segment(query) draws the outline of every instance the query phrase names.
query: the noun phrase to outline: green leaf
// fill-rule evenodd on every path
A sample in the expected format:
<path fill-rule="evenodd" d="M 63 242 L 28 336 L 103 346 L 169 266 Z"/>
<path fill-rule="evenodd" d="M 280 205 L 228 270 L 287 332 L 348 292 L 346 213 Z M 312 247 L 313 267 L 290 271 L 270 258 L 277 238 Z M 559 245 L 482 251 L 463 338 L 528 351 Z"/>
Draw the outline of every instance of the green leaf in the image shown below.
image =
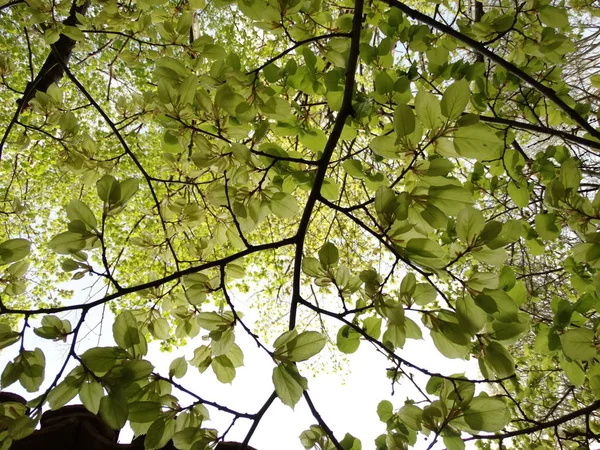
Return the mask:
<path fill-rule="evenodd" d="M 99 413 L 104 423 L 112 429 L 117 430 L 121 429 L 126 423 L 128 416 L 128 405 L 126 400 L 121 391 L 115 388 L 100 400 Z"/>
<path fill-rule="evenodd" d="M 467 283 L 470 288 L 476 291 L 482 291 L 485 289 L 495 289 L 498 285 L 499 281 L 498 274 L 491 272 L 477 272 L 472 274 Z"/>
<path fill-rule="evenodd" d="M 400 157 L 399 148 L 396 142 L 397 134 L 390 134 L 376 137 L 370 143 L 370 148 L 375 154 L 380 156 L 384 158 L 393 159 L 397 159 Z M 410 113 L 413 114 L 413 121 L 414 119 L 414 115 L 411 109 Z"/>
<path fill-rule="evenodd" d="M 171 337 L 170 330 L 170 326 L 168 321 L 164 318 L 158 318 L 148 324 L 148 329 L 154 338 L 161 340 L 166 340 Z"/>
<path fill-rule="evenodd" d="M 387 328 L 383 335 L 382 340 L 385 346 L 393 349 L 398 348 L 403 348 L 405 344 L 406 340 L 406 327 L 404 323 L 390 323 Z"/>
<path fill-rule="evenodd" d="M 418 238 L 408 240 L 405 250 L 409 257 L 417 263 L 426 265 L 432 267 L 441 267 L 445 264 L 444 261 L 446 254 L 443 248 L 436 242 L 430 239 Z"/>
<path fill-rule="evenodd" d="M 68 231 L 59 234 L 52 238 L 48 244 L 50 249 L 59 254 L 71 254 L 76 253 L 86 248 L 86 237 L 78 233 Z"/>
<path fill-rule="evenodd" d="M 453 359 L 464 359 L 469 353 L 469 347 L 467 346 L 457 344 L 448 339 L 444 334 L 437 331 L 432 330 L 430 334 L 435 346 L 442 355 L 448 358 Z"/>
<path fill-rule="evenodd" d="M 382 216 L 386 215 L 391 216 L 393 212 L 397 209 L 398 205 L 396 199 L 396 195 L 393 190 L 386 186 L 381 186 L 376 190 L 375 201 L 375 209 L 378 215 Z"/>
<path fill-rule="evenodd" d="M 118 203 L 122 206 L 126 204 L 135 194 L 139 188 L 139 181 L 134 178 L 130 178 L 124 180 L 120 182 L 120 197 Z"/>
<path fill-rule="evenodd" d="M 132 349 L 141 355 L 145 355 L 147 351 L 147 345 L 146 340 L 143 334 L 139 329 L 139 325 L 133 314 L 129 311 L 124 311 L 116 317 L 113 327 L 113 334 L 116 344 L 125 350 Z"/>
<path fill-rule="evenodd" d="M 8 447 L 0 447 L 3 450 L 8 450 L 13 447 L 10 446 L 12 440 L 18 440 L 23 439 L 29 436 L 34 432 L 37 425 L 39 419 L 31 418 L 25 415 L 23 415 L 18 417 L 10 422 L 7 428 L 8 434 L 11 438 L 6 440 L 0 445 L 4 445 L 7 441 L 9 445 Z M 0 439 L 2 439 L 2 435 L 0 435 Z"/>
<path fill-rule="evenodd" d="M 377 413 L 379 417 L 380 420 L 385 423 L 390 419 L 392 418 L 393 414 L 393 407 L 392 403 L 387 400 L 383 400 L 378 404 L 377 409 Z"/>
<path fill-rule="evenodd" d="M 435 301 L 437 296 L 437 292 L 431 284 L 427 283 L 418 283 L 415 288 L 415 290 L 412 297 L 416 304 L 421 306 L 425 306 Z"/>
<path fill-rule="evenodd" d="M 507 251 L 503 248 L 498 248 L 493 250 L 486 247 L 480 247 L 473 250 L 472 255 L 477 261 L 494 266 L 503 266 L 505 262 L 508 257 Z"/>
<path fill-rule="evenodd" d="M 349 354 L 353 353 L 357 350 L 360 345 L 360 334 L 348 325 L 344 325 L 338 330 L 336 344 L 339 350 L 344 353 Z"/>
<path fill-rule="evenodd" d="M 71 332 L 71 326 L 68 321 L 64 321 L 55 316 L 51 315 L 48 315 L 43 317 L 41 322 L 42 326 L 34 329 L 34 333 L 39 336 L 43 338 L 50 339 L 55 339 L 62 338 L 66 335 Z"/>
<path fill-rule="evenodd" d="M 100 405 L 101 398 L 103 397 L 104 393 L 103 389 L 101 384 L 97 382 L 92 380 L 82 385 L 79 393 L 79 397 L 84 406 L 91 412 L 94 414 L 98 414 Z"/>
<path fill-rule="evenodd" d="M 421 123 L 425 128 L 433 130 L 438 128 L 442 125 L 441 116 L 442 115 L 441 111 L 440 102 L 436 96 L 426 91 L 420 91 L 415 98 L 415 111 L 418 118 Z"/>
<path fill-rule="evenodd" d="M 321 248 L 318 253 L 320 262 L 323 267 L 328 267 L 337 263 L 339 259 L 339 255 L 338 250 L 333 243 L 327 242 Z"/>
<path fill-rule="evenodd" d="M 219 356 L 228 353 L 235 340 L 235 336 L 231 327 L 229 327 L 221 332 L 215 333 L 211 333 L 212 340 L 211 345 L 212 356 Z"/>
<path fill-rule="evenodd" d="M 18 357 L 20 364 L 21 370 L 19 378 L 19 381 L 24 388 L 29 392 L 36 392 L 40 387 L 44 380 L 45 364 L 45 356 L 41 349 L 37 348 L 32 351 L 21 351 Z"/>
<path fill-rule="evenodd" d="M 375 89 L 377 93 L 382 94 L 387 94 L 393 91 L 394 87 L 394 82 L 390 76 L 386 71 L 381 71 L 377 73 L 374 81 L 375 85 Z"/>
<path fill-rule="evenodd" d="M 510 419 L 509 409 L 501 398 L 497 397 L 489 397 L 485 394 L 481 394 L 477 397 L 473 398 L 468 407 L 463 412 L 462 417 L 471 429 L 478 431 L 497 432 L 506 426 Z"/>
<path fill-rule="evenodd" d="M 10 326 L 6 324 L 0 323 L 0 349 L 8 347 L 16 342 L 20 339 L 20 333 L 12 330 Z"/>
<path fill-rule="evenodd" d="M 242 96 L 232 90 L 230 86 L 225 84 L 218 88 L 215 97 L 215 105 L 227 112 L 231 116 L 235 115 L 237 106 L 245 100 Z M 276 116 L 276 109 L 277 105 L 272 97 L 264 106 L 264 111 L 272 116 Z"/>
<path fill-rule="evenodd" d="M 298 203 L 295 197 L 289 194 L 280 192 L 274 194 L 271 198 L 270 207 L 271 211 L 277 216 L 281 218 L 290 218 L 294 216 L 298 213 L 299 209 Z"/>
<path fill-rule="evenodd" d="M 323 270 L 320 262 L 318 259 L 311 257 L 304 257 L 302 261 L 302 269 L 305 274 L 314 277 L 320 277 L 324 275 L 324 271 Z"/>
<path fill-rule="evenodd" d="M 528 331 L 530 326 L 529 315 L 519 313 L 517 316 L 517 320 L 512 320 L 508 322 L 495 319 L 490 326 L 494 333 L 490 333 L 491 337 L 499 341 L 508 341 L 508 343 L 514 342 L 518 336 Z"/>
<path fill-rule="evenodd" d="M 492 341 L 485 349 L 485 362 L 489 364 L 494 373 L 500 378 L 505 378 L 514 374 L 515 367 L 513 358 L 502 344 Z M 489 431 L 496 431 L 494 430 L 486 430 Z"/>
<path fill-rule="evenodd" d="M 340 444 L 344 449 L 345 450 L 360 450 L 362 449 L 362 445 L 360 440 L 354 437 L 348 433 L 346 433 L 346 434 L 342 440 L 341 439 Z"/>
<path fill-rule="evenodd" d="M 472 245 L 484 228 L 485 224 L 485 220 L 480 210 L 467 206 L 458 214 L 456 222 L 456 231 L 459 238 L 462 242 L 468 245 Z"/>
<path fill-rule="evenodd" d="M 145 449 L 162 449 L 171 439 L 175 432 L 175 426 L 176 424 L 174 420 L 163 417 L 159 417 L 152 423 L 147 432 L 144 442 Z"/>
<path fill-rule="evenodd" d="M 315 152 L 322 152 L 324 149 L 327 142 L 327 135 L 321 130 L 306 130 L 305 132 L 300 134 L 300 138 L 299 139 L 302 144 Z"/>
<path fill-rule="evenodd" d="M 158 402 L 154 401 L 135 401 L 129 403 L 128 408 L 129 413 L 128 418 L 129 421 L 139 423 L 148 423 L 153 422 L 157 419 L 160 414 L 162 405 Z"/>
<path fill-rule="evenodd" d="M 434 186 L 430 187 L 428 193 L 429 199 L 428 201 L 448 215 L 455 216 L 466 207 L 474 203 L 473 195 L 463 187 L 454 185 L 444 185 L 442 186 Z"/>
<path fill-rule="evenodd" d="M 231 383 L 235 377 L 236 373 L 236 370 L 232 362 L 228 357 L 224 355 L 220 355 L 212 359 L 211 366 L 218 380 L 222 383 Z"/>
<path fill-rule="evenodd" d="M 541 237 L 546 240 L 554 240 L 560 236 L 560 230 L 556 224 L 557 217 L 553 214 L 546 214 L 542 213 L 535 216 L 535 224 L 536 230 Z"/>
<path fill-rule="evenodd" d="M 410 403 L 406 403 L 403 407 L 399 409 L 396 415 L 400 421 L 413 430 L 417 431 L 421 430 L 421 427 L 423 411 L 419 407 L 415 405 Z"/>
<path fill-rule="evenodd" d="M 12 239 L 5 241 L 0 244 L 0 265 L 4 265 L 18 261 L 24 258 L 29 255 L 31 243 L 25 239 Z"/>
<path fill-rule="evenodd" d="M 468 82 L 463 79 L 455 82 L 447 88 L 443 95 L 441 102 L 441 113 L 450 120 L 455 120 L 459 118 L 464 111 L 469 101 L 471 95 Z"/>
<path fill-rule="evenodd" d="M 577 361 L 568 361 L 562 357 L 560 360 L 560 366 L 571 383 L 576 387 L 580 387 L 584 384 L 586 377 L 585 372 L 581 364 Z"/>
<path fill-rule="evenodd" d="M 289 342 L 294 339 L 295 339 L 298 334 L 296 330 L 292 329 L 287 331 L 282 334 L 275 340 L 274 345 L 275 348 L 281 348 L 287 344 Z"/>
<path fill-rule="evenodd" d="M 48 395 L 47 400 L 51 409 L 55 410 L 60 408 L 66 404 L 71 400 L 78 394 L 79 388 L 78 386 L 75 386 L 65 381 L 63 381 L 57 385 L 54 389 L 52 389 Z"/>
<path fill-rule="evenodd" d="M 231 320 L 215 312 L 201 312 L 196 315 L 197 322 L 199 326 L 207 330 L 212 331 L 216 331 L 221 329 L 225 327 L 229 327 L 232 325 Z"/>
<path fill-rule="evenodd" d="M 474 159 L 478 161 L 489 161 L 497 159 L 501 156 L 502 142 L 496 135 L 493 129 L 489 126 L 483 123 L 477 123 L 470 126 L 459 127 L 454 133 L 454 146 L 457 153 L 464 157 Z"/>
<path fill-rule="evenodd" d="M 539 8 L 538 13 L 541 21 L 546 25 L 550 27 L 559 28 L 563 28 L 568 26 L 569 22 L 567 13 L 565 9 L 549 5 L 546 5 Z"/>
<path fill-rule="evenodd" d="M 296 337 L 285 344 L 288 352 L 288 357 L 289 361 L 298 362 L 304 361 L 319 353 L 322 350 L 326 343 L 326 339 L 322 334 L 315 331 L 306 331 L 301 333 Z"/>
<path fill-rule="evenodd" d="M 443 442 L 446 447 L 447 450 L 464 450 L 465 448 L 465 443 L 462 439 L 461 436 L 452 436 L 446 435 L 448 436 L 443 436 Z"/>
<path fill-rule="evenodd" d="M 129 356 L 125 351 L 117 347 L 94 347 L 84 352 L 81 356 L 82 361 L 87 369 L 97 373 L 103 373 L 108 371 L 114 367 L 119 360 L 128 358 Z"/>
<path fill-rule="evenodd" d="M 17 381 L 22 373 L 23 369 L 20 363 L 11 361 L 7 363 L 2 373 L 1 380 L 1 386 L 3 389 L 11 385 Z"/>
<path fill-rule="evenodd" d="M 84 203 L 78 200 L 71 200 L 66 209 L 67 217 L 72 221 L 79 220 L 86 224 L 90 228 L 95 229 L 97 226 L 97 222 L 95 217 L 93 213 L 88 206 Z"/>
<path fill-rule="evenodd" d="M 560 335 L 560 340 L 563 351 L 566 356 L 573 360 L 586 361 L 596 357 L 597 353 L 596 347 L 594 345 L 594 334 L 592 330 L 582 328 L 577 329 L 571 329 Z"/>
<path fill-rule="evenodd" d="M 529 191 L 526 186 L 521 186 L 516 184 L 516 183 L 512 181 L 508 183 L 507 191 L 510 196 L 512 200 L 518 207 L 523 208 L 527 207 L 529 203 Z"/>
<path fill-rule="evenodd" d="M 241 349 L 238 345 L 234 343 L 230 348 L 229 351 L 226 356 L 229 358 L 235 368 L 242 367 L 244 364 L 244 357 L 243 353 Z"/>
<path fill-rule="evenodd" d="M 272 379 L 277 395 L 284 404 L 294 408 L 302 396 L 305 389 L 307 389 L 307 382 L 305 378 L 300 375 L 296 367 L 290 364 L 278 364 L 273 370 Z"/>
<path fill-rule="evenodd" d="M 345 171 L 351 176 L 355 178 L 361 179 L 365 177 L 366 175 L 363 169 L 361 162 L 357 160 L 353 159 L 346 159 L 342 165 Z"/>
<path fill-rule="evenodd" d="M 469 334 L 474 335 L 481 330 L 487 321 L 487 313 L 475 303 L 471 296 L 465 294 L 456 301 L 456 312 L 458 321 L 465 329 Z"/>
<path fill-rule="evenodd" d="M 109 175 L 105 175 L 96 183 L 98 196 L 106 204 L 111 205 L 115 204 L 120 201 L 121 195 L 121 190 L 119 182 L 113 177 Z"/>
<path fill-rule="evenodd" d="M 188 362 L 193 366 L 198 368 L 201 374 L 210 366 L 212 360 L 211 356 L 211 352 L 209 346 L 203 345 L 195 349 L 193 358 Z"/>
<path fill-rule="evenodd" d="M 325 178 L 322 185 L 321 189 L 320 194 L 324 199 L 332 201 L 336 201 L 339 197 L 339 187 L 332 178 Z"/>
<path fill-rule="evenodd" d="M 185 357 L 178 357 L 173 360 L 170 365 L 169 370 L 169 377 L 181 378 L 186 375 L 187 369 L 187 362 Z"/>
<path fill-rule="evenodd" d="M 415 117 L 413 110 L 408 105 L 404 104 L 399 104 L 396 108 L 394 112 L 394 129 L 398 138 L 401 138 L 409 135 L 415 131 L 416 124 Z"/>

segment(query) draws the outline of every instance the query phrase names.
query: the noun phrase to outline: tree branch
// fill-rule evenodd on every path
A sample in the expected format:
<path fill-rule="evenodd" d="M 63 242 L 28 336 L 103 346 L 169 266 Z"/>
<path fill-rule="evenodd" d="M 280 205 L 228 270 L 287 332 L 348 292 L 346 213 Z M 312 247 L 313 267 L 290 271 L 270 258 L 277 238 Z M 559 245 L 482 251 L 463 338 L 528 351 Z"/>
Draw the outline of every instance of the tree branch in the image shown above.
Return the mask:
<path fill-rule="evenodd" d="M 554 420 L 542 423 L 538 425 L 522 429 L 504 433 L 500 433 L 489 435 L 476 435 L 462 440 L 464 441 L 483 440 L 504 439 L 520 435 L 530 434 L 549 428 L 556 427 L 581 416 L 589 414 L 600 408 L 600 400 L 597 400 L 588 406 L 579 410 L 572 412 Z"/>
<path fill-rule="evenodd" d="M 280 59 L 294 50 L 299 47 L 308 43 L 314 42 L 325 39 L 329 39 L 337 37 L 349 37 L 352 35 L 349 33 L 331 33 L 324 35 L 316 36 L 297 42 L 292 46 L 280 53 L 276 56 L 268 60 L 264 63 L 258 67 L 246 73 L 248 75 L 257 74 L 263 69 L 269 65 Z"/>
<path fill-rule="evenodd" d="M 397 0 L 381 0 L 386 4 L 399 9 L 408 16 L 418 21 L 428 25 L 458 40 L 474 51 L 486 57 L 493 62 L 499 65 L 525 82 L 559 107 L 563 112 L 592 136 L 600 141 L 600 133 L 593 127 L 578 113 L 561 99 L 553 89 L 544 85 L 510 62 L 499 56 L 487 48 L 481 43 L 446 25 L 416 10 Z"/>
<path fill-rule="evenodd" d="M 157 287 L 171 281 L 174 281 L 184 276 L 196 273 L 212 268 L 219 267 L 233 261 L 251 254 L 266 250 L 279 248 L 295 243 L 295 237 L 291 237 L 282 240 L 265 244 L 255 246 L 215 261 L 211 261 L 200 265 L 177 271 L 162 278 L 130 287 L 124 287 L 118 292 L 106 296 L 93 302 L 52 308 L 40 308 L 36 310 L 14 309 L 4 307 L 0 307 L 0 314 L 18 314 L 22 315 L 41 314 L 52 314 L 67 311 L 80 310 L 87 310 L 132 293 L 138 292 L 142 290 Z"/>
<path fill-rule="evenodd" d="M 314 183 L 308 198 L 301 218 L 296 237 L 296 248 L 294 260 L 293 283 L 290 313 L 289 328 L 293 329 L 296 323 L 297 307 L 300 298 L 301 266 L 305 240 L 309 224 L 316 202 L 320 196 L 320 191 L 323 184 L 330 160 L 339 140 L 347 118 L 354 113 L 352 103 L 354 88 L 355 76 L 359 55 L 360 33 L 362 26 L 362 20 L 364 0 L 356 0 L 355 4 L 351 35 L 351 42 L 348 59 L 342 104 L 326 144 L 315 176 Z"/>

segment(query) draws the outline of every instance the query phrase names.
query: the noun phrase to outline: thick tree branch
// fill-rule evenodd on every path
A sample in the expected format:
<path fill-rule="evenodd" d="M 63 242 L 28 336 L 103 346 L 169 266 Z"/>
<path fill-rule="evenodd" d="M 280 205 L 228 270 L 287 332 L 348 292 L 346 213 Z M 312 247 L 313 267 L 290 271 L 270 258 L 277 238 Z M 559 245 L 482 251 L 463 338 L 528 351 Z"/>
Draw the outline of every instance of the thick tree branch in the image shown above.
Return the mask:
<path fill-rule="evenodd" d="M 354 91 L 355 76 L 359 55 L 360 33 L 362 26 L 364 0 L 356 0 L 352 25 L 351 42 L 346 70 L 346 76 L 342 104 L 324 149 L 323 154 L 319 162 L 312 189 L 307 200 L 297 231 L 294 269 L 293 274 L 293 290 L 290 311 L 289 328 L 293 329 L 296 324 L 297 306 L 300 298 L 301 272 L 301 266 L 304 248 L 304 244 L 311 217 L 328 169 L 331 158 L 336 148 L 347 118 L 354 113 L 352 102 Z"/>
<path fill-rule="evenodd" d="M 50 52 L 35 79 L 27 83 L 26 89 L 23 97 L 17 101 L 21 110 L 27 106 L 37 91 L 45 92 L 51 84 L 59 81 L 64 75 L 64 66 L 68 65 L 76 41 L 64 34 L 60 34 L 58 41 L 52 44 Z M 68 17 L 62 23 L 67 26 L 76 26 L 78 22 L 76 14 L 85 15 L 90 4 L 90 0 L 86 0 L 85 2 L 78 6 L 76 0 L 74 0 Z"/>

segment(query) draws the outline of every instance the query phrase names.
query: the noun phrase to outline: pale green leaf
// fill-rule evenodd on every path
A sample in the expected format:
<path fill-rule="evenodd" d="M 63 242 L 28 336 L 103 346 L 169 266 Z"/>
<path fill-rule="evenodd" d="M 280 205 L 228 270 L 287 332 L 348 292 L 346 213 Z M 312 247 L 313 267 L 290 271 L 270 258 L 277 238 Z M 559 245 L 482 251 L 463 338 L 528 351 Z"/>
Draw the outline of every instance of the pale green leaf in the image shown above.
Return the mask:
<path fill-rule="evenodd" d="M 450 120 L 455 120 L 459 118 L 464 111 L 469 101 L 471 95 L 469 87 L 469 84 L 466 80 L 462 79 L 455 82 L 447 88 L 442 97 L 441 104 L 441 113 Z"/>
<path fill-rule="evenodd" d="M 571 329 L 560 335 L 560 341 L 564 354 L 571 359 L 575 360 L 586 361 L 596 357 L 597 351 L 594 345 L 594 334 L 592 330 L 581 328 L 576 329 Z"/>

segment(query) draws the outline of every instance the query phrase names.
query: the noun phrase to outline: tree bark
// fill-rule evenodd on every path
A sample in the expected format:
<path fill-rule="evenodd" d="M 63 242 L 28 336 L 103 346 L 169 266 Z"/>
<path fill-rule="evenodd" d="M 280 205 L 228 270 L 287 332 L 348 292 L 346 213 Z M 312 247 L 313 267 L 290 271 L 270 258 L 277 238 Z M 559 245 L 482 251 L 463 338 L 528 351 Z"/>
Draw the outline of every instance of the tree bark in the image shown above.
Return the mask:
<path fill-rule="evenodd" d="M 68 64 L 76 41 L 61 33 L 58 41 L 51 46 L 51 50 L 38 74 L 34 80 L 28 82 L 23 97 L 17 101 L 21 109 L 25 108 L 38 91 L 46 92 L 50 85 L 59 81 L 64 75 L 64 70 L 58 59 L 62 60 L 64 64 Z M 74 0 L 71 7 L 69 17 L 63 21 L 63 25 L 74 26 L 78 24 L 77 14 L 85 15 L 90 4 L 90 0 L 86 0 L 81 5 L 77 6 L 77 0 Z"/>

